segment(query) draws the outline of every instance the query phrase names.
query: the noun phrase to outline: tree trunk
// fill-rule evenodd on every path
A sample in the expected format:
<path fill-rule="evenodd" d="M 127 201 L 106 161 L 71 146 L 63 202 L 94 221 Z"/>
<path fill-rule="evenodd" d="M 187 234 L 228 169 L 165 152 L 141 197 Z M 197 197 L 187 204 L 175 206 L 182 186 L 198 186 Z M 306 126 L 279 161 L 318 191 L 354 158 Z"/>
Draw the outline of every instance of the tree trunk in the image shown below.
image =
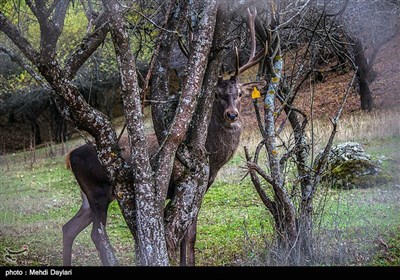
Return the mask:
<path fill-rule="evenodd" d="M 109 180 L 121 194 L 121 200 L 124 205 L 124 215 L 132 216 L 133 203 L 130 195 L 132 192 L 129 186 L 129 170 L 125 167 L 127 166 L 122 157 L 118 146 L 116 134 L 111 122 L 104 114 L 91 107 L 85 101 L 76 87 L 72 84 L 71 79 L 79 68 L 102 42 L 98 40 L 97 32 L 105 28 L 98 28 L 95 32 L 88 35 L 84 38 L 85 42 L 80 45 L 74 55 L 72 55 L 66 66 L 67 70 L 63 71 L 57 60 L 55 60 L 57 39 L 61 33 L 66 12 L 69 1 L 63 0 L 61 4 L 54 7 L 53 13 L 47 9 L 43 2 L 39 1 L 35 2 L 36 6 L 31 2 L 27 2 L 28 6 L 32 9 L 39 22 L 41 33 L 41 45 L 40 52 L 36 51 L 30 43 L 24 38 L 16 27 L 0 12 L 0 30 L 4 32 L 24 54 L 37 68 L 49 84 L 53 90 L 51 93 L 63 117 L 69 120 L 78 128 L 86 131 L 95 138 L 95 144 L 99 160 L 107 173 Z M 116 257 L 110 254 L 108 263 L 115 264 Z M 133 219 L 127 219 L 128 227 L 133 228 Z M 55 31 L 48 34 L 43 31 Z M 70 70 L 72 65 L 74 70 Z M 54 19 L 49 17 L 53 15 Z M 48 39 L 46 35 L 50 36 Z"/>
<path fill-rule="evenodd" d="M 216 86 L 216 75 L 210 80 L 208 74 L 215 74 L 220 65 L 208 61 L 214 34 L 218 4 L 216 1 L 208 1 L 204 6 L 204 15 L 198 25 L 198 29 L 194 36 L 192 53 L 189 57 L 188 66 L 188 77 L 183 88 L 183 94 L 191 93 L 195 93 L 196 98 L 194 104 L 196 111 L 196 118 L 191 119 L 187 141 L 190 146 L 182 146 L 179 152 L 182 160 L 190 166 L 190 170 L 175 187 L 171 201 L 167 207 L 165 212 L 166 230 L 166 236 L 170 254 L 173 258 L 176 254 L 178 246 L 188 228 L 197 216 L 200 208 L 203 197 L 207 189 L 209 173 L 208 157 L 205 152 L 205 147 L 206 133 L 202 133 L 199 140 L 192 128 L 206 132 L 210 118 L 212 99 L 213 96 L 209 90 Z M 204 96 L 205 92 L 201 93 L 201 89 L 206 89 L 203 83 L 211 83 L 206 91 L 208 95 Z M 197 117 L 202 114 L 203 118 L 201 120 Z"/>
<path fill-rule="evenodd" d="M 168 30 L 179 30 L 182 26 L 186 17 L 189 1 L 172 1 L 165 9 L 166 19 L 165 30 L 162 30 L 158 38 L 157 47 L 154 55 L 153 56 L 155 73 L 152 75 L 151 82 L 151 99 L 153 102 L 151 105 L 152 118 L 154 121 L 154 129 L 158 139 L 159 143 L 162 143 L 167 135 L 167 132 L 170 126 L 176 111 L 178 104 L 179 96 L 178 92 L 170 92 L 169 88 L 170 86 L 171 59 L 173 46 L 177 47 L 176 42 L 178 39 L 176 34 L 165 31 Z"/>
<path fill-rule="evenodd" d="M 42 143 L 41 133 L 40 132 L 40 128 L 34 113 L 30 112 L 28 113 L 27 114 L 27 118 L 30 122 L 31 126 L 31 130 L 35 141 L 35 145 L 38 145 Z"/>
<path fill-rule="evenodd" d="M 354 63 L 358 68 L 357 72 L 357 76 L 359 84 L 359 90 L 361 106 L 362 110 L 371 111 L 373 107 L 373 101 L 372 94 L 369 88 L 369 81 L 373 75 L 373 71 L 367 61 L 361 40 L 356 40 L 354 47 Z"/>
<path fill-rule="evenodd" d="M 52 126 L 54 132 L 53 137 L 55 139 L 51 139 L 57 143 L 61 143 L 66 141 L 67 127 L 66 121 L 63 118 L 56 107 L 55 102 L 52 101 L 50 104 L 51 108 L 51 116 L 50 114 Z"/>
<path fill-rule="evenodd" d="M 305 131 L 304 129 L 307 123 L 305 118 L 301 124 L 299 117 L 299 113 L 291 110 L 289 106 L 292 106 L 290 102 L 285 108 L 285 112 L 287 115 L 291 126 L 294 132 L 295 148 L 296 164 L 299 180 L 301 192 L 300 211 L 297 223 L 298 244 L 297 245 L 298 251 L 297 260 L 299 264 L 305 260 L 313 260 L 313 223 L 313 203 L 312 205 L 315 189 L 308 165 L 309 148 L 307 143 Z"/>
<path fill-rule="evenodd" d="M 361 106 L 362 110 L 371 111 L 373 108 L 373 101 L 372 94 L 369 88 L 369 84 L 368 83 L 362 75 L 358 75 L 360 95 Z"/>
<path fill-rule="evenodd" d="M 283 65 L 283 60 L 280 55 L 277 55 L 274 62 L 272 69 L 266 68 L 267 74 L 271 79 L 269 86 L 265 94 L 264 104 L 265 144 L 268 156 L 269 167 L 271 171 L 272 186 L 274 191 L 274 197 L 276 204 L 277 212 L 276 210 L 274 220 L 275 218 L 278 240 L 278 245 L 282 254 L 288 259 L 290 264 L 294 265 L 298 263 L 295 257 L 297 237 L 298 235 L 296 224 L 296 214 L 294 206 L 284 186 L 284 182 L 282 177 L 281 168 L 276 142 L 275 125 L 275 99 L 282 73 Z"/>
<path fill-rule="evenodd" d="M 130 144 L 131 146 L 131 156 L 133 173 L 134 193 L 132 188 L 127 195 L 131 196 L 133 193 L 134 203 L 134 209 L 129 210 L 129 214 L 124 216 L 128 223 L 133 222 L 128 219 L 134 219 L 135 223 L 133 228 L 135 233 L 137 257 L 140 265 L 144 265 L 161 266 L 169 264 L 164 231 L 164 226 L 162 210 L 156 196 L 157 191 L 152 173 L 146 142 L 146 138 L 144 132 L 144 116 L 142 111 L 140 91 L 138 86 L 138 82 L 134 56 L 130 49 L 129 38 L 126 27 L 121 8 L 117 1 L 103 1 L 104 6 L 110 13 L 110 29 L 121 76 L 122 94 Z M 122 207 L 122 211 L 126 212 L 125 206 L 120 199 L 118 189 L 115 189 L 116 196 Z M 134 214 L 133 218 L 130 214 Z"/>

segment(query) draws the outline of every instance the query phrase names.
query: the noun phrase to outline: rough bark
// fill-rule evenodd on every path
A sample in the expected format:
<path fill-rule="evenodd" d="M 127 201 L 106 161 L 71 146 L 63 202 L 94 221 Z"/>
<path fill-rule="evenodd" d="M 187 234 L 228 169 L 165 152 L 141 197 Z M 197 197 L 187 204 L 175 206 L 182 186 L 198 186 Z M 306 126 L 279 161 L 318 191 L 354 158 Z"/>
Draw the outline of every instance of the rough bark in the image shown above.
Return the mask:
<path fill-rule="evenodd" d="M 129 41 L 129 37 L 124 22 L 121 7 L 117 1 L 103 1 L 104 6 L 110 13 L 110 28 L 121 76 L 122 92 L 125 116 L 127 121 L 128 132 L 131 149 L 131 158 L 133 173 L 134 191 L 132 188 L 124 189 L 115 188 L 114 191 L 123 211 L 125 218 L 129 224 L 131 218 L 136 222 L 133 228 L 135 231 L 137 257 L 140 265 L 168 265 L 168 258 L 166 245 L 164 235 L 163 217 L 157 199 L 157 195 L 158 190 L 156 189 L 146 145 L 146 138 L 144 132 L 144 116 L 142 111 L 141 100 L 136 71 L 135 60 L 130 48 Z M 124 204 L 122 200 L 123 195 L 129 200 L 134 200 L 134 204 Z M 125 206 L 134 206 L 131 210 Z"/>
<path fill-rule="evenodd" d="M 291 111 L 289 106 L 285 106 L 285 111 L 288 116 L 289 121 L 294 133 L 295 148 L 293 148 L 295 152 L 297 172 L 299 180 L 301 192 L 300 211 L 297 226 L 297 235 L 300 237 L 297 245 L 299 250 L 297 263 L 300 263 L 300 258 L 306 258 L 309 262 L 313 257 L 313 213 L 313 206 L 312 202 L 315 191 L 315 186 L 313 178 L 308 165 L 309 148 L 306 139 L 305 128 L 307 121 L 305 118 L 301 123 L 297 112 Z"/>
<path fill-rule="evenodd" d="M 265 95 L 264 105 L 265 111 L 264 110 L 265 128 L 266 136 L 265 140 L 269 163 L 269 166 L 271 170 L 271 176 L 274 183 L 272 185 L 274 189 L 275 199 L 278 209 L 278 217 L 274 217 L 277 223 L 277 228 L 282 231 L 280 233 L 283 238 L 283 243 L 288 242 L 289 248 L 294 246 L 297 235 L 295 220 L 295 209 L 284 187 L 280 166 L 280 162 L 278 156 L 278 151 L 276 146 L 275 123 L 275 98 L 281 77 L 281 73 L 283 66 L 283 61 L 280 55 L 279 55 L 272 59 L 276 60 L 273 66 L 271 73 L 273 73 L 269 87 Z"/>
<path fill-rule="evenodd" d="M 253 183 L 263 202 L 274 218 L 278 244 L 279 256 L 287 261 L 291 264 L 296 264 L 298 260 L 296 258 L 298 233 L 296 223 L 296 210 L 290 197 L 285 188 L 276 141 L 275 123 L 276 113 L 275 99 L 278 91 L 282 76 L 283 60 L 279 54 L 279 45 L 274 44 L 275 48 L 269 51 L 277 55 L 267 58 L 267 63 L 261 66 L 261 71 L 270 78 L 268 89 L 263 93 L 264 99 L 264 120 L 261 120 L 261 116 L 258 114 L 257 120 L 259 124 L 260 131 L 264 138 L 257 148 L 256 153 L 252 161 L 246 150 L 247 165 Z M 270 171 L 270 176 L 257 164 L 260 151 L 264 145 L 267 151 L 268 161 L 267 165 Z M 263 189 L 257 175 L 261 176 L 270 186 L 273 191 L 273 199 L 269 197 Z M 254 102 L 256 109 L 258 109 L 258 105 Z"/>
<path fill-rule="evenodd" d="M 153 59 L 155 59 L 154 73 L 151 80 L 151 93 L 152 115 L 155 132 L 160 143 L 163 142 L 167 134 L 168 129 L 173 119 L 178 103 L 179 96 L 177 92 L 170 92 L 170 80 L 172 47 L 178 39 L 179 34 L 170 31 L 179 30 L 183 27 L 183 24 L 186 17 L 189 1 L 171 1 L 166 10 L 166 20 L 165 29 L 161 31 L 158 39 L 156 51 L 154 52 Z"/>
<path fill-rule="evenodd" d="M 194 116 L 189 127 L 188 136 L 185 142 L 178 151 L 180 160 L 186 163 L 191 169 L 186 173 L 173 191 L 173 196 L 170 203 L 167 206 L 165 215 L 166 225 L 166 236 L 169 247 L 170 255 L 174 258 L 178 247 L 188 228 L 197 218 L 205 192 L 209 186 L 209 176 L 210 168 L 205 147 L 210 120 L 214 99 L 219 70 L 222 62 L 220 50 L 226 35 L 228 20 L 222 7 L 220 5 L 216 18 L 211 54 L 212 59 L 208 62 L 203 81 L 202 91 L 198 99 L 198 105 Z"/>
<path fill-rule="evenodd" d="M 205 7 L 203 11 L 201 20 L 198 24 L 198 29 L 194 36 L 193 43 L 192 55 L 189 56 L 187 69 L 188 77 L 182 89 L 182 93 L 179 102 L 177 111 L 164 142 L 161 145 L 158 155 L 158 159 L 156 163 L 157 170 L 155 176 L 157 181 L 156 184 L 162 191 L 160 200 L 164 201 L 167 194 L 168 184 L 172 170 L 175 154 L 179 146 L 184 140 L 192 118 L 196 109 L 200 93 L 211 47 L 216 17 L 217 4 L 216 1 L 207 1 L 204 5 Z"/>

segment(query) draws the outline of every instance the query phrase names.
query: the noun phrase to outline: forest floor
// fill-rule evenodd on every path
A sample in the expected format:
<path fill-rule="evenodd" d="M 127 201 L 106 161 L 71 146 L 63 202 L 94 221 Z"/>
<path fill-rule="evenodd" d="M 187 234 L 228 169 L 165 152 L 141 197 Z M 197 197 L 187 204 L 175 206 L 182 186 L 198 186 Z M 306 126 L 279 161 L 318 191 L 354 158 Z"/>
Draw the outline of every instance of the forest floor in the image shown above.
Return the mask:
<path fill-rule="evenodd" d="M 338 141 L 358 140 L 375 161 L 381 160 L 382 172 L 391 180 L 372 188 L 343 190 L 320 188 L 314 201 L 317 265 L 363 266 L 368 265 L 400 265 L 398 252 L 400 223 L 400 151 L 400 136 L 392 134 L 391 125 L 387 125 L 388 119 L 393 119 L 400 124 L 400 112 L 393 112 L 388 116 L 365 114 L 359 118 L 346 120 L 351 125 L 341 130 L 349 129 L 351 133 L 342 132 L 338 136 Z M 0 253 L 10 249 L 16 251 L 28 246 L 29 252 L 15 257 L 15 265 L 5 258 L 7 253 L 0 257 L 0 266 L 21 265 L 38 266 L 57 266 L 62 264 L 62 226 L 78 211 L 81 201 L 78 187 L 73 175 L 65 168 L 63 147 L 59 145 L 37 149 L 32 163 L 32 152 L 21 152 L 0 157 Z M 270 216 L 261 202 L 248 177 L 242 181 L 244 160 L 243 151 L 238 151 L 234 158 L 222 169 L 213 187 L 207 192 L 200 212 L 196 248 L 198 266 L 213 266 L 272 265 L 276 264 L 268 253 L 272 248 L 273 224 Z M 122 265 L 133 265 L 133 247 L 131 235 L 122 217 L 116 201 L 110 205 L 107 229 L 111 241 Z M 87 227 L 77 238 L 74 244 L 73 265 L 84 266 L 99 266 L 100 262 L 90 236 L 91 227 Z M 368 126 L 379 134 L 365 136 L 362 131 L 354 128 Z M 77 142 L 66 143 L 68 149 L 77 145 Z M 381 134 L 382 127 L 387 128 L 386 134 Z M 254 151 L 255 146 L 249 143 L 250 150 Z"/>

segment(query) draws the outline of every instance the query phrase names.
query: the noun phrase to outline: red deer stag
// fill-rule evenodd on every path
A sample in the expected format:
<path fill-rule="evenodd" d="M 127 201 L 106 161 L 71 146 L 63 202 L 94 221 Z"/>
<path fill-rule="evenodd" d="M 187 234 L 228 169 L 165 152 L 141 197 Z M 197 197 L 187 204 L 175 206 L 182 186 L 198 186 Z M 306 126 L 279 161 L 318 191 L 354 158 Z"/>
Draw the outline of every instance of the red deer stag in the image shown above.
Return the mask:
<path fill-rule="evenodd" d="M 66 159 L 67 167 L 72 170 L 81 188 L 82 204 L 76 215 L 63 226 L 63 265 L 67 266 L 71 265 L 72 244 L 77 235 L 93 221 L 91 236 L 99 254 L 103 265 L 110 265 L 106 259 L 107 249 L 103 247 L 99 232 L 100 226 L 106 224 L 108 206 L 114 198 L 112 187 L 103 168 L 98 160 L 95 148 L 88 143 L 68 153 Z M 241 67 L 237 67 L 235 74 L 228 80 L 219 79 L 217 86 L 206 142 L 206 148 L 209 153 L 210 170 L 208 188 L 212 185 L 221 167 L 232 158 L 239 144 L 242 127 L 240 116 L 240 101 L 242 94 L 251 90 L 256 86 L 264 86 L 265 83 L 256 82 L 243 84 L 238 83 L 238 75 L 257 63 L 261 58 L 264 51 L 255 54 L 256 48 L 254 22 L 256 11 L 252 14 L 248 8 L 250 30 L 252 35 L 250 57 L 247 63 Z M 188 230 L 181 243 L 181 265 L 194 265 L 194 246 L 196 238 L 197 217 Z M 150 154 L 154 154 L 159 147 L 155 135 L 149 135 L 147 139 Z M 125 160 L 129 161 L 130 152 L 126 139 L 121 139 L 120 144 Z M 174 173 L 170 186 L 174 186 Z"/>

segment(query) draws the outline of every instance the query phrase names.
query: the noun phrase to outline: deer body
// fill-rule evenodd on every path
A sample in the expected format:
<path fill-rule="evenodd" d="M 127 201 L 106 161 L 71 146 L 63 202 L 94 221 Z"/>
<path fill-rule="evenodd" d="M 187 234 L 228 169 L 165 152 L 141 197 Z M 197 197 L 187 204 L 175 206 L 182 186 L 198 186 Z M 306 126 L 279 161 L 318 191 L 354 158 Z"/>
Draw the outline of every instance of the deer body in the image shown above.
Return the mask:
<path fill-rule="evenodd" d="M 98 251 L 103 265 L 110 265 L 106 259 L 107 250 L 103 247 L 99 233 L 100 225 L 106 224 L 108 206 L 114 199 L 112 187 L 103 168 L 98 160 L 95 148 L 88 143 L 70 152 L 66 159 L 67 166 L 72 170 L 81 188 L 82 206 L 74 217 L 63 226 L 63 264 L 67 266 L 71 265 L 72 244 L 77 235 L 93 221 L 93 226 L 91 234 L 92 239 Z M 217 91 L 210 120 L 206 143 L 206 149 L 209 154 L 210 171 L 208 187 L 213 183 L 220 169 L 234 154 L 239 144 L 241 132 L 240 109 L 240 99 L 242 92 L 253 87 L 254 83 L 240 85 L 236 80 L 235 76 L 228 80 L 219 80 L 217 87 Z M 196 219 L 181 243 L 181 264 L 187 264 L 194 265 L 194 245 L 196 237 Z M 159 147 L 155 135 L 147 135 L 147 142 L 150 155 L 154 154 Z M 130 150 L 126 139 L 122 138 L 120 144 L 122 151 L 122 155 L 126 161 L 130 161 Z M 178 176 L 172 175 L 170 185 L 174 185 L 174 181 Z M 186 261 L 186 246 L 188 246 L 188 257 Z"/>
<path fill-rule="evenodd" d="M 100 226 L 106 225 L 107 211 L 109 205 L 114 198 L 112 187 L 103 168 L 98 160 L 96 151 L 93 146 L 86 144 L 70 152 L 66 159 L 67 165 L 73 172 L 81 188 L 82 202 L 81 207 L 75 216 L 63 226 L 63 264 L 67 266 L 71 265 L 72 244 L 77 235 L 93 221 L 91 236 L 96 247 L 103 265 L 113 265 L 108 261 L 107 254 L 109 250 L 102 242 L 104 238 L 108 239 L 105 229 Z M 240 68 L 237 57 L 237 68 L 234 76 L 226 80 L 219 79 L 216 89 L 212 112 L 209 125 L 205 147 L 209 155 L 209 162 L 210 172 L 208 180 L 208 188 L 212 185 L 221 167 L 232 158 L 239 145 L 242 126 L 240 119 L 240 101 L 242 94 L 248 92 L 256 86 L 263 87 L 266 83 L 260 82 L 241 84 L 237 81 L 238 75 L 257 63 L 262 58 L 266 51 L 262 50 L 257 54 L 255 52 L 256 48 L 254 22 L 257 12 L 251 13 L 248 8 L 249 22 L 251 37 L 251 50 L 248 62 Z M 197 217 L 196 217 L 181 242 L 180 256 L 182 265 L 194 265 L 194 246 L 196 238 Z M 147 140 L 149 155 L 155 154 L 158 149 L 158 144 L 155 135 L 148 135 Z M 126 139 L 121 139 L 120 144 L 125 161 L 130 162 L 130 149 Z M 175 185 L 179 177 L 179 171 L 175 170 L 171 176 L 170 187 Z M 105 235 L 100 236 L 99 232 L 100 228 Z"/>
<path fill-rule="evenodd" d="M 219 85 L 213 106 L 213 110 L 211 115 L 206 142 L 206 149 L 209 154 L 210 173 L 209 180 L 209 186 L 213 183 L 221 167 L 232 158 L 239 145 L 242 128 L 241 120 L 239 115 L 240 109 L 240 99 L 242 94 L 242 90 L 248 90 L 245 87 L 239 88 L 235 78 L 231 78 L 230 80 L 223 81 L 219 81 Z M 223 107 L 227 104 L 231 104 L 226 108 Z"/>

